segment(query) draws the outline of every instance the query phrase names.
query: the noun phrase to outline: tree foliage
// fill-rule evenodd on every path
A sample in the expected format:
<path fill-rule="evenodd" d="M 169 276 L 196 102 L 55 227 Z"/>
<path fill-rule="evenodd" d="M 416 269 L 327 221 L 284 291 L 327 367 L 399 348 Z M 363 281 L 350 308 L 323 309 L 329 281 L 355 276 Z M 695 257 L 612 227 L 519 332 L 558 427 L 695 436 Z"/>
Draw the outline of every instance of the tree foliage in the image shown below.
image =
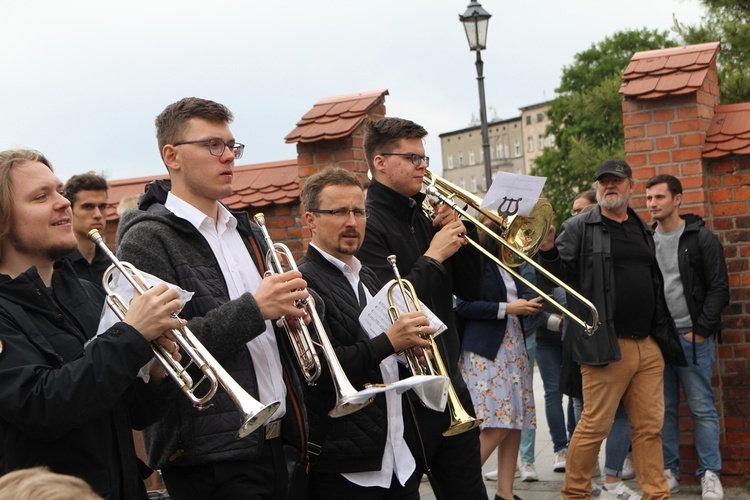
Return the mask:
<path fill-rule="evenodd" d="M 559 89 L 548 113 L 550 122 L 546 133 L 555 136 L 555 148 L 546 148 L 536 161 L 531 174 L 547 177 L 545 192 L 556 211 L 558 224 L 567 218 L 576 194 L 591 187 L 597 165 L 606 158 L 624 158 L 624 132 L 622 120 L 622 98 L 619 92 L 622 73 L 635 52 L 662 48 L 677 45 L 668 36 L 668 32 L 641 29 L 616 33 L 575 56 L 573 65 L 564 68 Z"/>
<path fill-rule="evenodd" d="M 721 103 L 735 103 L 750 102 L 750 60 L 747 55 L 750 51 L 750 0 L 702 0 L 702 4 L 706 7 L 707 11 L 703 24 L 694 26 L 684 25 L 675 20 L 675 30 L 688 45 L 717 41 L 721 41 L 721 52 L 718 58 L 717 68 L 721 91 Z"/>

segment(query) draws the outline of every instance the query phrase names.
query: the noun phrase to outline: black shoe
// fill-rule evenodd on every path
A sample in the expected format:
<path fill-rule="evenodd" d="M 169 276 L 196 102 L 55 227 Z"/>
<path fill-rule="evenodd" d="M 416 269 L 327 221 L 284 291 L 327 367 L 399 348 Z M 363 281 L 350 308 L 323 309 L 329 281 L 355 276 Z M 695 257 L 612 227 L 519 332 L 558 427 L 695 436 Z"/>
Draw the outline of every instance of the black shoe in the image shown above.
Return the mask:
<path fill-rule="evenodd" d="M 495 496 L 495 500 L 506 500 L 503 498 L 496 494 Z M 522 500 L 521 498 L 514 494 L 513 500 Z"/>

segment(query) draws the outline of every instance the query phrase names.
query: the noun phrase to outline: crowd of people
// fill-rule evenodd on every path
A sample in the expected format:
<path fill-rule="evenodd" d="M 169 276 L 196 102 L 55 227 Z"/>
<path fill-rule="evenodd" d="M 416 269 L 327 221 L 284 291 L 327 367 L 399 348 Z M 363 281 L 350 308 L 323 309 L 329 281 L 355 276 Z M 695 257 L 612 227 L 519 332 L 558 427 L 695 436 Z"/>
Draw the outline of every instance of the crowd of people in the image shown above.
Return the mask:
<path fill-rule="evenodd" d="M 728 301 L 727 271 L 720 242 L 697 215 L 681 214 L 682 188 L 677 178 L 662 174 L 647 182 L 648 226 L 629 205 L 634 185 L 631 167 L 622 160 L 607 160 L 598 165 L 593 190 L 575 196 L 571 217 L 543 240 L 534 265 L 504 266 L 502 244 L 421 191 L 429 160 L 424 148 L 425 128 L 409 120 L 388 117 L 364 123 L 363 151 L 372 177 L 366 190 L 355 174 L 334 166 L 306 178 L 301 194 L 302 219 L 312 238 L 297 266 L 275 267 L 267 256 L 277 248 L 249 213 L 230 211 L 221 201 L 232 193 L 233 168 L 245 149 L 231 133 L 232 113 L 224 104 L 188 97 L 166 107 L 156 118 L 156 142 L 170 178 L 149 183 L 141 195 L 123 200 L 115 246 L 117 257 L 159 281 L 142 286 L 113 325 L 99 326 L 107 298 L 101 282 L 114 257 L 90 239 L 89 231 L 106 229 L 107 180 L 92 172 L 73 176 L 63 185 L 43 153 L 19 149 L 0 152 L 0 498 L 31 498 L 56 489 L 59 498 L 147 499 L 143 479 L 158 469 L 170 498 L 286 500 L 354 498 L 365 500 L 417 500 L 425 477 L 439 500 L 488 499 L 481 464 L 497 453 L 495 500 L 515 500 L 514 477 L 535 482 L 534 437 L 537 426 L 532 372 L 536 364 L 543 380 L 545 413 L 554 451 L 554 471 L 564 473 L 563 498 L 641 498 L 621 480 L 635 475 L 646 499 L 663 499 L 678 490 L 680 478 L 678 410 L 682 386 L 693 423 L 704 500 L 723 498 L 718 422 L 711 380 L 722 310 Z M 417 391 L 384 390 L 345 416 L 333 416 L 342 377 L 357 390 L 399 382 L 415 375 L 417 364 L 444 378 L 447 395 L 437 409 Z M 199 380 L 202 367 L 189 366 L 181 333 L 189 330 L 233 384 L 218 384 L 209 404 L 196 404 L 172 379 Z M 333 352 L 313 347 L 322 372 L 309 384 L 291 325 L 315 324 L 318 316 Z M 414 304 L 386 317 L 388 326 L 374 332 L 362 315 L 365 309 L 388 314 L 379 293 L 395 279 L 394 264 L 400 273 L 394 287 L 409 283 Z M 233 387 L 269 408 L 255 431 L 238 435 L 238 427 L 247 416 Z M 593 334 L 567 315 L 591 321 L 591 311 L 548 277 L 553 275 L 594 304 L 600 319 Z M 604 484 L 594 482 L 600 446 L 607 439 Z M 136 455 L 133 430 L 142 431 L 145 463 Z M 481 224 L 502 235 L 498 222 L 483 217 Z M 565 315 L 549 298 L 567 307 Z"/>

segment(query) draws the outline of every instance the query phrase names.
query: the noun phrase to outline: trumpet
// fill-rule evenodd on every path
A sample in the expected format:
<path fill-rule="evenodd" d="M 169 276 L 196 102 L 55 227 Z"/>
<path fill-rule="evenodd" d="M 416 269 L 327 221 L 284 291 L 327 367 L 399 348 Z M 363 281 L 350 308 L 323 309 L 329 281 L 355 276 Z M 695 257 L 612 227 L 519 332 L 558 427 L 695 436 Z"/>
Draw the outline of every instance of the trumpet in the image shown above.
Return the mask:
<path fill-rule="evenodd" d="M 400 314 L 393 295 L 398 290 L 403 298 L 407 312 L 421 311 L 421 307 L 415 290 L 411 282 L 402 278 L 397 267 L 395 255 L 391 255 L 386 258 L 394 270 L 395 282 L 388 289 L 389 316 L 392 322 L 396 321 Z M 430 342 L 429 352 L 424 353 L 424 363 L 421 363 L 417 354 L 413 348 L 403 351 L 412 374 L 413 375 L 432 375 L 450 377 L 441 357 L 435 338 L 431 335 L 426 335 Z M 448 388 L 448 405 L 451 419 L 449 428 L 443 432 L 443 436 L 453 436 L 470 430 L 478 426 L 483 420 L 470 416 L 463 407 L 451 382 Z"/>
<path fill-rule="evenodd" d="M 220 384 L 241 413 L 241 424 L 236 436 L 237 439 L 245 437 L 264 424 L 276 411 L 280 404 L 278 400 L 264 406 L 245 391 L 213 357 L 188 328 L 184 327 L 170 330 L 189 362 L 184 366 L 174 360 L 164 347 L 154 341 L 150 343 L 155 356 L 195 407 L 200 410 L 208 408 L 210 400 L 214 397 Z M 107 294 L 107 304 L 120 320 L 124 320 L 128 307 L 122 297 L 111 289 L 110 280 L 115 270 L 119 270 L 136 292 L 142 295 L 148 285 L 141 272 L 129 263 L 121 261 L 111 252 L 97 230 L 93 229 L 88 233 L 88 237 L 101 248 L 113 263 L 104 273 L 102 284 Z M 201 378 L 196 381 L 187 373 L 190 366 L 195 366 L 201 371 Z M 196 394 L 197 388 L 202 385 L 207 387 L 201 397 Z M 172 313 L 173 317 L 177 318 L 177 313 Z"/>
<path fill-rule="evenodd" d="M 336 397 L 335 406 L 327 415 L 335 418 L 350 414 L 370 404 L 374 397 L 359 402 L 358 393 L 346 376 L 314 306 L 307 299 L 296 305 L 304 309 L 311 320 L 310 328 L 301 317 L 281 317 L 276 324 L 286 331 L 307 384 L 313 387 L 323 371 L 315 346 L 320 347 L 330 369 Z M 299 271 L 290 249 L 282 243 L 274 243 L 267 230 L 263 213 L 258 213 L 253 217 L 261 230 L 269 249 L 266 256 L 266 276 L 276 273 L 282 274 L 285 269 Z M 314 330 L 318 342 L 311 335 Z M 281 256 L 285 262 L 285 267 L 281 261 Z"/>
<path fill-rule="evenodd" d="M 501 257 L 494 255 L 475 241 L 465 236 L 466 241 L 517 279 L 525 284 L 549 303 L 572 320 L 582 326 L 586 335 L 592 336 L 599 326 L 599 314 L 594 304 L 541 266 L 531 258 L 538 250 L 550 227 L 552 216 L 552 207 L 546 199 L 539 200 L 528 217 L 523 217 L 516 215 L 504 216 L 487 209 L 481 208 L 481 199 L 425 169 L 423 181 L 423 187 L 426 194 L 449 206 L 457 213 L 473 224 L 501 245 Z M 525 262 L 529 263 L 538 273 L 557 286 L 561 287 L 568 294 L 589 310 L 592 322 L 588 323 L 580 318 L 513 269 Z M 499 235 L 467 211 L 468 206 L 495 223 L 503 230 Z M 423 210 L 430 219 L 432 207 L 428 208 L 423 205 Z M 464 208 L 457 206 L 456 198 L 465 203 Z"/>

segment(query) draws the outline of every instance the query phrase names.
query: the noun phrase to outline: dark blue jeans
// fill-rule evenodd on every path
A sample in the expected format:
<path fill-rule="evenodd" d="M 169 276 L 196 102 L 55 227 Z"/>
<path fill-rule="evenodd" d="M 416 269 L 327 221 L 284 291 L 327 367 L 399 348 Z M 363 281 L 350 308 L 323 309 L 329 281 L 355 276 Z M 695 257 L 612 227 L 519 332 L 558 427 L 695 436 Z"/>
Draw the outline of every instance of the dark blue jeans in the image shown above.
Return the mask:
<path fill-rule="evenodd" d="M 568 447 L 569 437 L 566 427 L 565 411 L 563 405 L 563 395 L 560 389 L 560 380 L 562 365 L 562 345 L 557 343 L 550 343 L 542 339 L 537 339 L 537 364 L 543 381 L 545 404 L 546 418 L 553 445 L 554 453 Z"/>

